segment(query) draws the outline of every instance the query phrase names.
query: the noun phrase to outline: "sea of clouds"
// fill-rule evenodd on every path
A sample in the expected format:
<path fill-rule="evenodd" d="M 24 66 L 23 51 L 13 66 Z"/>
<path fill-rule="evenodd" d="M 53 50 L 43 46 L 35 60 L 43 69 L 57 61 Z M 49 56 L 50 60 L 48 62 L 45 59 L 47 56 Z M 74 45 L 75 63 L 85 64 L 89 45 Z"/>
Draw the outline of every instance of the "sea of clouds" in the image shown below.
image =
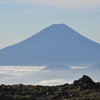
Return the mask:
<path fill-rule="evenodd" d="M 71 83 L 73 81 L 69 81 L 65 79 L 59 78 L 53 78 L 50 72 L 49 74 L 49 71 L 43 71 L 42 69 L 46 67 L 47 66 L 0 66 L 0 76 L 1 80 L 0 84 L 21 84 L 19 83 L 26 84 L 41 85 L 56 85 L 63 84 L 67 82 L 67 83 Z"/>

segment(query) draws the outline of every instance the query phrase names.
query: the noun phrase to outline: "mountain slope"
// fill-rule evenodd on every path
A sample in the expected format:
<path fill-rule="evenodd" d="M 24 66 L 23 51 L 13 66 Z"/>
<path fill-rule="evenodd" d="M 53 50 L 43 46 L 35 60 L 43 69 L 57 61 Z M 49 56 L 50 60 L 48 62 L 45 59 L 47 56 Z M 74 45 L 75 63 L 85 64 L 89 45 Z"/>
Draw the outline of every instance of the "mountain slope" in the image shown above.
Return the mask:
<path fill-rule="evenodd" d="M 78 66 L 91 64 L 98 63 L 100 60 L 100 44 L 98 44 L 86 38 L 81 35 L 64 24 L 54 24 L 46 28 L 29 38 L 19 43 L 12 46 L 7 47 L 1 50 L 0 51 L 0 65 L 44 65 L 44 66 L 56 64 L 63 64 L 73 66 L 80 65 Z"/>

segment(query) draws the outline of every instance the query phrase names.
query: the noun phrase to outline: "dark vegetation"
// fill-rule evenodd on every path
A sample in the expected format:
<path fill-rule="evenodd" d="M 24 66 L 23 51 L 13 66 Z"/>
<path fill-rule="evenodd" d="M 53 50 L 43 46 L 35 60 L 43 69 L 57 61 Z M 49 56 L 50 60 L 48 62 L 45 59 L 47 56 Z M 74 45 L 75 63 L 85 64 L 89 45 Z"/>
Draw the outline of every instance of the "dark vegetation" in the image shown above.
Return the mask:
<path fill-rule="evenodd" d="M 0 100 L 100 100 L 100 83 L 95 83 L 92 79 L 85 75 L 83 77 L 78 80 L 75 81 L 71 84 L 65 83 L 67 84 L 55 86 L 46 86 L 34 85 L 36 86 L 30 85 L 25 85 L 21 84 L 15 85 L 7 85 L 1 84 L 0 87 Z"/>

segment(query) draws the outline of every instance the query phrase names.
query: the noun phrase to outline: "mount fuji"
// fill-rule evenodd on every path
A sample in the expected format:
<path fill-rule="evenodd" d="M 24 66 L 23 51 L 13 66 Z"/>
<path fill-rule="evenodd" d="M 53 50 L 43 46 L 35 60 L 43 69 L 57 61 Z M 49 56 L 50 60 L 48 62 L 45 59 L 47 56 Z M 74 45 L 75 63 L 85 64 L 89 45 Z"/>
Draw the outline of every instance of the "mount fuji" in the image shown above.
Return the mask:
<path fill-rule="evenodd" d="M 42 66 L 55 65 L 59 65 L 78 66 L 89 66 L 100 62 L 100 44 L 96 43 L 81 35 L 77 32 L 72 29 L 66 25 L 64 24 L 54 24 L 46 28 L 29 38 L 14 45 L 10 46 L 7 47 L 0 50 L 0 65 L 5 66 Z"/>

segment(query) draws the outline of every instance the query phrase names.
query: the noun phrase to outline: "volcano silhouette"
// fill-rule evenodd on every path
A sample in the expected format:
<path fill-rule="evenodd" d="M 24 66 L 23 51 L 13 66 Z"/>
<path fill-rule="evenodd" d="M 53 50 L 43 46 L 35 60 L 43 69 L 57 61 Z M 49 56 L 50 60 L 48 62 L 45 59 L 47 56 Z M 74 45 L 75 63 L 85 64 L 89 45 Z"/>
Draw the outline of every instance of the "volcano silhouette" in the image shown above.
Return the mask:
<path fill-rule="evenodd" d="M 54 24 L 46 28 L 29 38 L 21 42 L 11 46 L 9 46 L 5 48 L 0 50 L 0 65 L 7 65 L 21 66 L 40 66 L 44 66 L 58 64 L 72 66 L 78 66 L 91 65 L 95 63 L 99 63 L 100 61 L 100 44 L 94 42 L 81 35 L 69 27 L 64 24 Z"/>

